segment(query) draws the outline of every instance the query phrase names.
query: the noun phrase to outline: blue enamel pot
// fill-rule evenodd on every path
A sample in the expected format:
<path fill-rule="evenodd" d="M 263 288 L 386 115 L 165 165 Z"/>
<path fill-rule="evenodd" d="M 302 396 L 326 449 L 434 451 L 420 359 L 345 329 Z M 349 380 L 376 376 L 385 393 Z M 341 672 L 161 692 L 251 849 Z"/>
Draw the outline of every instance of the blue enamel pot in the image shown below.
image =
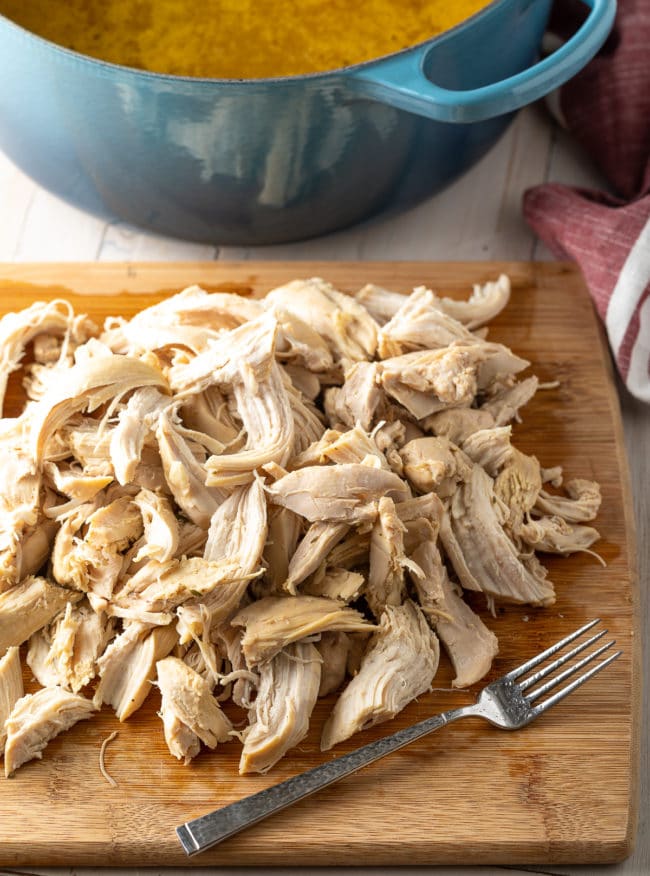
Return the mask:
<path fill-rule="evenodd" d="M 109 213 L 161 233 L 216 244 L 263 244 L 302 239 L 349 225 L 389 205 L 422 198 L 443 187 L 474 163 L 500 136 L 515 110 L 548 93 L 580 70 L 602 45 L 613 23 L 616 0 L 583 0 L 589 12 L 581 28 L 556 53 L 536 62 L 552 0 L 494 0 L 485 9 L 457 27 L 410 49 L 376 60 L 322 74 L 259 80 L 213 80 L 159 75 L 101 62 L 55 46 L 0 16 L 0 148 L 37 182 L 67 200 L 96 213 Z"/>

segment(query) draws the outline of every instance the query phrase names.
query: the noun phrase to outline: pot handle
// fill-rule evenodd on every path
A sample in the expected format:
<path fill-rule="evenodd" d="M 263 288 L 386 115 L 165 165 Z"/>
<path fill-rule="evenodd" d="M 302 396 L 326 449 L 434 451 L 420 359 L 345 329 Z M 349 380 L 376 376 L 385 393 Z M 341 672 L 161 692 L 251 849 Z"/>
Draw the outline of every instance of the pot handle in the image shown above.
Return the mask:
<path fill-rule="evenodd" d="M 524 71 L 492 84 L 469 90 L 452 90 L 443 88 L 430 81 L 424 73 L 424 64 L 432 45 L 426 45 L 401 53 L 351 74 L 349 83 L 366 96 L 406 111 L 442 122 L 469 123 L 489 119 L 515 110 L 545 95 L 565 82 L 585 66 L 603 44 L 612 28 L 616 11 L 616 0 L 582 0 L 590 9 L 588 17 L 572 37 L 553 53 Z"/>

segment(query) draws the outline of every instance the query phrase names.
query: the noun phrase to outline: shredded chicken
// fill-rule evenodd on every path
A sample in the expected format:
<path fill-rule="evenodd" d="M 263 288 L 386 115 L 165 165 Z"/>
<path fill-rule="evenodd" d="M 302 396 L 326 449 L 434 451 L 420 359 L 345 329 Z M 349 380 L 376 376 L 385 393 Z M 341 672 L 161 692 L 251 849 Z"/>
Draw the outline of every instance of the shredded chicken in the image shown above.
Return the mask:
<path fill-rule="evenodd" d="M 498 652 L 498 639 L 486 626 L 481 619 L 462 598 L 462 590 L 449 581 L 444 569 L 440 579 L 441 596 L 437 601 L 434 611 L 429 618 L 453 665 L 456 675 L 452 682 L 453 687 L 461 688 L 470 686 L 484 677 L 490 669 L 494 658 Z"/>
<path fill-rule="evenodd" d="M 114 632 L 114 622 L 102 613 L 95 613 L 89 604 L 73 604 L 68 602 L 65 610 L 56 617 L 51 624 L 34 633 L 30 639 L 26 661 L 38 681 L 44 686 L 55 684 L 77 693 L 95 678 L 97 660 L 103 653 Z"/>
<path fill-rule="evenodd" d="M 109 485 L 113 479 L 110 475 L 87 474 L 75 463 L 66 466 L 52 462 L 46 462 L 43 467 L 45 473 L 49 478 L 55 490 L 71 499 L 82 503 L 91 502 L 99 492 Z"/>
<path fill-rule="evenodd" d="M 369 283 L 355 294 L 355 298 L 371 315 L 379 325 L 383 325 L 391 319 L 403 305 L 405 300 L 405 296 L 401 294 L 386 289 L 375 284 Z"/>
<path fill-rule="evenodd" d="M 408 497 L 408 489 L 398 476 L 381 468 L 361 463 L 351 463 L 332 466 L 319 466 L 307 467 L 288 474 L 267 489 L 272 502 L 288 508 L 311 522 L 319 521 L 349 523 L 357 523 L 374 519 L 377 514 L 377 502 L 383 495 L 398 500 Z"/>
<path fill-rule="evenodd" d="M 290 362 L 294 367 L 299 366 L 315 376 L 330 371 L 334 364 L 333 356 L 326 340 L 311 325 L 289 310 L 284 309 L 278 305 L 271 305 L 270 311 L 278 321 L 278 337 L 276 345 L 276 356 L 278 360 L 286 365 Z"/>
<path fill-rule="evenodd" d="M 332 523 L 320 521 L 311 524 L 307 531 L 295 550 L 289 562 L 286 581 L 283 588 L 289 592 L 295 594 L 296 586 L 318 569 L 321 564 L 325 562 L 331 551 L 344 537 L 349 531 L 350 527 L 345 523 Z"/>
<path fill-rule="evenodd" d="M 447 498 L 454 495 L 459 482 L 466 479 L 471 469 L 471 463 L 465 454 L 446 438 L 423 437 L 414 439 L 403 446 L 400 451 L 404 475 L 412 486 L 420 492 L 425 493 L 433 492 L 441 498 Z"/>
<path fill-rule="evenodd" d="M 224 497 L 222 491 L 206 486 L 207 472 L 205 461 L 198 458 L 193 452 L 193 448 L 176 421 L 167 411 L 162 411 L 157 419 L 156 435 L 160 457 L 166 481 L 176 503 L 188 518 L 198 525 L 205 528 Z"/>
<path fill-rule="evenodd" d="M 478 284 L 474 285 L 472 294 L 467 301 L 458 300 L 445 297 L 439 300 L 439 305 L 446 314 L 456 319 L 471 329 L 476 329 L 496 317 L 506 306 L 510 298 L 511 286 L 509 278 L 505 275 L 500 275 L 496 281 L 487 283 L 483 285 Z"/>
<path fill-rule="evenodd" d="M 319 277 L 303 281 L 297 280 L 270 292 L 265 299 L 265 306 L 280 307 L 300 318 L 322 336 L 329 346 L 336 361 L 351 363 L 369 359 L 374 355 L 377 343 L 377 324 L 368 311 L 353 298 L 343 294 Z"/>
<path fill-rule="evenodd" d="M 513 462 L 514 450 L 511 445 L 511 429 L 509 426 L 490 429 L 480 429 L 468 436 L 462 443 L 462 450 L 476 463 L 482 466 L 489 475 L 494 478 L 507 466 Z"/>
<path fill-rule="evenodd" d="M 242 364 L 250 379 L 262 379 L 267 376 L 273 359 L 278 333 L 278 322 L 272 314 L 266 313 L 229 331 L 224 332 L 195 357 L 177 357 L 169 371 L 169 381 L 172 391 L 184 399 L 214 386 L 227 386 L 242 380 Z"/>
<path fill-rule="evenodd" d="M 242 646 L 247 663 L 251 668 L 270 659 L 288 644 L 327 630 L 337 630 L 353 632 L 372 629 L 372 625 L 357 611 L 331 599 L 303 595 L 295 597 L 267 597 L 256 602 L 240 611 L 233 619 L 233 625 L 245 627 Z"/>
<path fill-rule="evenodd" d="M 452 408 L 430 415 L 421 421 L 424 429 L 439 437 L 444 437 L 459 446 L 475 432 L 484 429 L 490 429 L 495 425 L 495 421 L 491 414 L 484 409 L 470 408 Z"/>
<path fill-rule="evenodd" d="M 517 418 L 519 410 L 533 398 L 539 386 L 539 381 L 534 375 L 501 390 L 494 395 L 482 406 L 481 411 L 492 418 L 497 426 L 504 425 Z"/>
<path fill-rule="evenodd" d="M 499 314 L 506 306 L 510 297 L 511 286 L 509 278 L 505 275 L 500 275 L 497 281 L 474 285 L 472 295 L 466 301 L 443 297 L 433 296 L 433 302 L 440 311 L 461 323 L 469 329 L 475 329 L 488 322 Z M 361 302 L 377 321 L 383 324 L 393 318 L 404 305 L 406 297 L 369 283 L 356 294 L 356 299 Z"/>
<path fill-rule="evenodd" d="M 484 466 L 487 472 L 497 477 L 494 483 L 494 493 L 507 509 L 507 521 L 509 529 L 516 534 L 537 502 L 542 486 L 540 465 L 535 457 L 526 455 L 511 447 L 505 454 L 496 449 L 494 454 L 497 458 L 497 465 Z M 501 468 L 500 463 L 505 460 L 506 464 Z"/>
<path fill-rule="evenodd" d="M 252 481 L 254 471 L 272 461 L 283 467 L 292 454 L 294 443 L 294 424 L 290 398 L 279 367 L 274 363 L 267 378 L 259 381 L 244 369 L 242 376 L 244 379 L 233 384 L 233 397 L 247 435 L 246 447 L 235 453 L 210 456 L 206 463 L 208 486 L 231 486 Z"/>
<path fill-rule="evenodd" d="M 324 402 L 325 410 L 331 423 L 338 421 L 350 427 L 358 423 L 364 430 L 369 430 L 382 401 L 382 394 L 379 382 L 379 374 L 377 364 L 363 361 L 352 365 L 346 373 L 343 387 L 332 387 L 326 390 Z"/>
<path fill-rule="evenodd" d="M 129 495 L 123 495 L 113 501 L 96 509 L 92 506 L 78 507 L 76 511 L 62 526 L 56 536 L 52 555 L 54 576 L 59 583 L 86 592 L 97 610 L 105 610 L 123 568 L 124 554 L 132 544 L 138 540 L 143 532 L 142 515 Z M 85 532 L 81 537 L 82 526 Z"/>
<path fill-rule="evenodd" d="M 463 591 L 481 594 L 492 612 L 496 602 L 543 606 L 553 604 L 554 589 L 536 553 L 591 553 L 599 533 L 591 526 L 601 502 L 599 485 L 581 478 L 564 480 L 560 466 L 546 467 L 514 445 L 521 412 L 540 387 L 536 376 L 519 376 L 529 363 L 490 337 L 485 326 L 509 302 L 510 282 L 503 275 L 460 301 L 419 285 L 408 297 L 370 284 L 351 297 L 320 278 L 296 279 L 257 301 L 193 286 L 128 318 L 108 317 L 102 331 L 65 301 L 41 302 L 0 320 L 0 413 L 10 373 L 22 367 L 23 406 L 13 418 L 0 419 L 0 466 L 5 481 L 0 500 L 0 752 L 6 740 L 8 774 L 41 751 L 52 737 L 106 703 L 122 722 L 138 711 L 156 682 L 162 695 L 161 729 L 171 754 L 188 765 L 200 750 L 237 737 L 243 743 L 240 773 L 265 772 L 306 736 L 317 696 L 337 698 L 321 737 L 325 749 L 396 713 L 432 686 L 441 642 L 455 671 L 454 687 L 469 686 L 484 676 L 497 652 L 498 615 L 487 627 Z M 26 665 L 41 690 L 23 697 L 20 645 L 26 642 Z M 241 732 L 231 721 L 228 700 L 248 711 L 248 726 Z"/>
<path fill-rule="evenodd" d="M 100 748 L 99 761 L 99 769 L 101 774 L 112 787 L 118 787 L 118 783 L 109 773 L 105 765 L 105 756 L 108 745 L 116 739 L 118 735 L 118 731 L 113 731 L 110 735 L 103 740 Z"/>
<path fill-rule="evenodd" d="M 287 508 L 277 507 L 270 513 L 268 524 L 268 537 L 263 556 L 268 580 L 273 592 L 279 592 L 284 588 L 289 592 L 295 594 L 295 585 L 289 581 L 289 565 L 296 552 L 296 547 L 300 536 L 301 522 L 299 517 Z"/>
<path fill-rule="evenodd" d="M 418 287 L 406 300 L 385 326 L 379 332 L 379 353 L 382 358 L 387 358 L 416 350 L 444 348 L 457 341 L 472 343 L 473 335 L 462 324 L 448 314 L 438 306 L 438 300 L 434 293 L 424 287 Z"/>
<path fill-rule="evenodd" d="M 360 573 L 341 568 L 331 568 L 327 570 L 323 569 L 323 574 L 315 576 L 302 588 L 305 594 L 324 597 L 328 599 L 333 599 L 348 603 L 352 602 L 359 598 L 365 586 L 364 576 Z"/>
<path fill-rule="evenodd" d="M 177 633 L 173 628 L 162 626 L 152 630 L 137 622 L 133 622 L 108 647 L 97 663 L 98 671 L 101 679 L 95 694 L 94 703 L 99 708 L 103 702 L 113 706 L 119 721 L 124 721 L 140 707 L 150 692 L 152 683 L 155 678 L 155 667 L 157 662 L 169 654 L 177 641 Z"/>
<path fill-rule="evenodd" d="M 168 657 L 156 663 L 157 683 L 162 695 L 161 713 L 163 722 L 166 742 L 171 753 L 186 764 L 198 753 L 202 741 L 208 748 L 215 748 L 218 743 L 228 741 L 232 725 L 212 693 L 208 682 L 181 660 L 175 657 Z"/>
<path fill-rule="evenodd" d="M 477 367 L 484 357 L 479 345 L 458 345 L 438 349 L 413 352 L 384 360 L 381 365 L 381 382 L 384 390 L 418 420 L 449 407 L 461 407 L 471 405 L 478 390 Z"/>
<path fill-rule="evenodd" d="M 0 654 L 12 646 L 22 644 L 33 634 L 49 623 L 65 606 L 69 602 L 77 602 L 83 594 L 57 586 L 44 577 L 29 577 L 0 596 Z"/>
<path fill-rule="evenodd" d="M 44 336 L 63 335 L 63 344 L 56 358 L 66 362 L 67 356 L 73 354 L 76 347 L 97 332 L 96 328 L 86 315 L 76 316 L 68 302 L 61 300 L 55 300 L 47 303 L 37 302 L 19 313 L 7 313 L 0 321 L 0 412 L 1 414 L 9 375 L 19 366 L 27 346 L 31 340 Z"/>
<path fill-rule="evenodd" d="M 372 528 L 370 541 L 368 578 L 364 593 L 369 606 L 375 618 L 379 618 L 386 604 L 396 606 L 402 604 L 406 595 L 404 575 L 405 567 L 417 568 L 413 561 L 408 559 L 404 552 L 404 535 L 406 528 L 397 514 L 394 501 L 383 496 L 378 502 L 378 517 Z"/>
<path fill-rule="evenodd" d="M 504 529 L 508 508 L 495 495 L 492 479 L 478 466 L 474 466 L 470 477 L 454 494 L 451 506 L 451 529 L 462 554 L 463 562 L 457 564 L 455 553 L 450 553 L 450 558 L 462 586 L 477 590 L 504 601 L 535 605 L 551 605 L 555 600 L 555 592 L 542 567 L 529 568 Z M 441 535 L 445 544 L 444 529 Z"/>
<path fill-rule="evenodd" d="M 31 459 L 8 442 L 0 445 L 0 470 L 3 476 L 3 488 L 0 492 L 0 592 L 18 583 L 24 566 L 23 557 L 27 539 L 34 526 L 39 522 L 39 513 L 41 486 L 41 475 Z"/>
<path fill-rule="evenodd" d="M 162 564 L 154 560 L 147 563 L 127 581 L 124 587 L 114 596 L 109 610 L 116 616 L 142 620 L 145 613 L 164 614 L 159 623 L 171 622 L 172 614 L 165 614 L 173 611 L 193 597 L 206 597 L 221 585 L 238 578 L 239 573 L 235 564 L 225 564 L 214 562 L 198 557 L 174 559 Z"/>
<path fill-rule="evenodd" d="M 180 410 L 184 424 L 196 432 L 211 437 L 213 442 L 218 442 L 225 449 L 234 450 L 243 445 L 244 436 L 242 434 L 241 423 L 228 405 L 228 399 L 218 387 L 213 385 L 207 387 L 204 391 L 194 394 L 183 400 Z"/>
<path fill-rule="evenodd" d="M 322 463 L 331 462 L 342 464 L 362 463 L 365 459 L 374 463 L 373 457 L 377 459 L 382 469 L 391 470 L 386 458 L 372 437 L 358 424 L 342 434 L 333 430 L 328 430 L 319 442 L 319 452 L 317 462 Z M 330 440 L 324 440 L 327 435 Z"/>
<path fill-rule="evenodd" d="M 6 740 L 6 729 L 5 724 L 16 703 L 24 694 L 23 682 L 19 651 L 18 646 L 11 646 L 0 660 L 0 756 L 3 756 Z"/>
<path fill-rule="evenodd" d="M 348 633 L 340 632 L 327 632 L 323 633 L 317 647 L 322 659 L 321 675 L 318 696 L 323 697 L 339 689 L 346 676 L 351 641 Z"/>
<path fill-rule="evenodd" d="M 5 760 L 5 776 L 11 777 L 16 769 L 28 761 L 42 756 L 42 751 L 54 737 L 67 730 L 80 720 L 90 718 L 95 709 L 92 701 L 57 687 L 45 687 L 33 694 L 27 694 L 17 701 L 5 723 L 6 741 L 4 754 Z"/>
<path fill-rule="evenodd" d="M 436 542 L 436 533 L 430 521 L 425 518 L 420 518 L 410 522 L 406 526 L 405 546 L 412 561 L 412 566 L 410 570 L 410 577 L 414 585 L 420 607 L 429 618 L 438 612 L 440 603 L 444 598 L 444 592 L 443 583 L 446 573 Z"/>
<path fill-rule="evenodd" d="M 294 747 L 307 735 L 311 713 L 318 697 L 321 673 L 321 655 L 312 643 L 297 642 L 288 646 L 260 666 L 260 681 L 256 698 L 250 717 L 250 725 L 244 732 L 244 744 L 239 767 L 240 775 L 256 772 L 266 772 L 290 749 Z"/>
<path fill-rule="evenodd" d="M 177 294 L 140 312 L 129 321 L 113 318 L 106 320 L 105 331 L 101 338 L 113 351 L 132 355 L 169 346 L 186 346 L 198 353 L 202 350 L 223 331 L 235 328 L 242 323 L 257 317 L 261 310 L 260 304 L 233 294 L 223 293 L 208 294 L 198 286 L 192 286 Z"/>
<path fill-rule="evenodd" d="M 143 559 L 153 559 L 163 563 L 172 558 L 177 551 L 179 540 L 179 528 L 177 519 L 172 506 L 168 499 L 144 488 L 133 498 L 133 502 L 138 508 L 141 514 L 144 531 L 143 536 L 143 543 L 134 558 L 135 563 Z"/>
<path fill-rule="evenodd" d="M 598 531 L 592 527 L 567 523 L 565 519 L 555 516 L 531 519 L 520 527 L 518 533 L 523 540 L 535 550 L 564 555 L 577 552 L 588 552 L 589 548 L 600 538 Z"/>
<path fill-rule="evenodd" d="M 358 673 L 349 683 L 339 698 L 323 730 L 320 748 L 325 751 L 359 731 L 394 717 L 413 699 L 430 689 L 439 662 L 439 644 L 420 609 L 410 601 L 398 606 L 387 606 L 370 646 L 363 659 Z"/>
<path fill-rule="evenodd" d="M 23 415 L 26 419 L 30 437 L 28 447 L 35 461 L 40 463 L 48 438 L 65 425 L 75 412 L 82 411 L 93 412 L 108 401 L 122 396 L 137 387 L 152 386 L 166 389 L 166 382 L 159 369 L 144 361 L 101 352 L 77 360 L 74 366 L 59 375 L 39 401 L 35 402 Z"/>
<path fill-rule="evenodd" d="M 557 516 L 570 523 L 579 523 L 593 520 L 597 515 L 601 502 L 601 495 L 599 485 L 595 482 L 582 479 L 573 479 L 565 483 L 564 488 L 568 497 L 552 495 L 546 491 L 540 489 L 534 508 L 541 513 Z"/>
<path fill-rule="evenodd" d="M 125 484 L 133 481 L 138 465 L 141 461 L 145 440 L 152 431 L 158 415 L 170 405 L 170 397 L 163 395 L 156 387 L 145 387 L 140 389 L 136 389 L 118 415 L 118 423 L 111 433 L 110 448 L 110 456 L 118 483 Z"/>
<path fill-rule="evenodd" d="M 197 641 L 213 628 L 229 621 L 236 612 L 248 587 L 248 582 L 257 575 L 267 534 L 267 508 L 261 481 L 257 479 L 245 487 L 238 487 L 216 512 L 211 522 L 203 559 L 214 567 L 217 575 L 222 577 L 219 586 L 214 586 L 204 596 L 198 589 L 194 594 L 197 598 L 182 605 L 177 612 L 179 619 L 177 626 L 182 644 L 193 638 Z M 230 570 L 224 579 L 223 570 L 226 565 Z"/>

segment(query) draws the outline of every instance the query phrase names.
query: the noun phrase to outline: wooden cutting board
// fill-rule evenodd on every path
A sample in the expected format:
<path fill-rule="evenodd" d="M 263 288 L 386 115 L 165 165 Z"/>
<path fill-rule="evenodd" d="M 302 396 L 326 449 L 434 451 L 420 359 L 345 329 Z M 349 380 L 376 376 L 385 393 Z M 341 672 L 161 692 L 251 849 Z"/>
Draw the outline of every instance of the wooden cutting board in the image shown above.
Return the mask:
<path fill-rule="evenodd" d="M 515 444 L 537 455 L 544 466 L 564 465 L 566 476 L 597 479 L 602 485 L 603 505 L 596 523 L 603 537 L 596 547 L 607 567 L 588 555 L 547 559 L 558 597 L 551 609 L 505 607 L 493 618 L 482 614 L 499 639 L 501 649 L 490 677 L 496 677 L 595 616 L 603 618 L 625 653 L 611 668 L 525 730 L 507 734 L 473 718 L 441 730 L 191 861 L 198 865 L 365 865 L 605 863 L 622 859 L 631 851 L 636 821 L 640 697 L 639 628 L 632 507 L 617 398 L 607 351 L 582 279 L 572 267 L 558 264 L 284 263 L 0 265 L 0 311 L 19 309 L 37 299 L 63 296 L 98 320 L 111 313 L 128 316 L 159 297 L 196 282 L 210 289 L 258 295 L 293 277 L 322 275 L 344 290 L 354 290 L 369 280 L 404 292 L 425 283 L 449 295 L 466 294 L 471 283 L 489 280 L 505 270 L 512 278 L 514 293 L 508 309 L 492 324 L 490 335 L 529 359 L 542 382 L 559 381 L 559 388 L 542 390 L 523 411 L 523 423 L 515 426 Z M 108 709 L 50 743 L 43 759 L 24 766 L 11 781 L 0 779 L 0 864 L 5 866 L 70 865 L 160 866 L 188 864 L 174 833 L 176 825 L 252 793 L 438 711 L 472 701 L 475 691 L 450 692 L 450 668 L 443 658 L 434 691 L 411 704 L 394 722 L 369 730 L 324 755 L 317 748 L 320 731 L 333 699 L 318 702 L 310 736 L 266 776 L 237 776 L 238 743 L 201 754 L 188 768 L 179 764 L 167 753 L 156 711 L 160 703 L 155 690 L 140 712 L 122 726 Z M 119 735 L 106 751 L 106 766 L 119 785 L 113 789 L 99 773 L 98 761 L 101 742 L 117 727 Z"/>

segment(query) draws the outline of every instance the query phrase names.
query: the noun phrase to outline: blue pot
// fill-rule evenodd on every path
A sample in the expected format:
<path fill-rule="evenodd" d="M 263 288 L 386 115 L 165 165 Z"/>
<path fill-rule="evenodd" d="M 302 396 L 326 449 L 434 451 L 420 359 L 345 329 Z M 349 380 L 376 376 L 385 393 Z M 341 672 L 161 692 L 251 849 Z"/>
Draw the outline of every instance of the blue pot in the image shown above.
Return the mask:
<path fill-rule="evenodd" d="M 265 244 L 306 238 L 351 224 L 392 203 L 422 198 L 449 183 L 478 159 L 502 133 L 515 110 L 554 89 L 582 68 L 604 42 L 614 20 L 615 0 L 584 0 L 590 13 L 579 31 L 558 52 L 535 64 L 552 0 L 495 0 L 487 8 L 455 28 L 413 48 L 377 60 L 321 74 L 262 80 L 206 80 L 153 74 L 98 61 L 61 48 L 28 32 L 0 15 L 0 146 L 19 167 L 52 192 L 92 212 L 111 212 L 128 221 L 165 234 L 217 244 Z"/>

